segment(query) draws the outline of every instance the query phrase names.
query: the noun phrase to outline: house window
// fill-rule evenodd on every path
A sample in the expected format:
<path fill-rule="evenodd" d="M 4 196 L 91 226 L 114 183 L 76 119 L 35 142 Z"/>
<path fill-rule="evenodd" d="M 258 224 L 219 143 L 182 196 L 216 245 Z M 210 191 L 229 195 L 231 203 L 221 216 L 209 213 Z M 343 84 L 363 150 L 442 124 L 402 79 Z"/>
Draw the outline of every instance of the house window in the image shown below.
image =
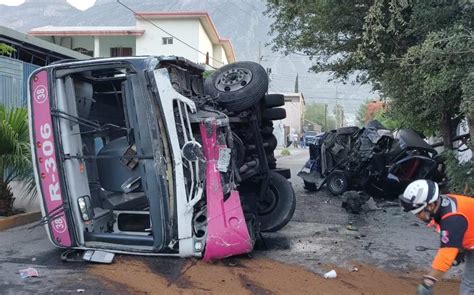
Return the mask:
<path fill-rule="evenodd" d="M 116 47 L 114 48 L 110 48 L 110 56 L 113 57 L 119 57 L 128 56 L 132 56 L 132 48 L 124 47 Z"/>
<path fill-rule="evenodd" d="M 164 45 L 168 45 L 173 44 L 173 37 L 163 37 L 162 40 L 162 44 Z"/>

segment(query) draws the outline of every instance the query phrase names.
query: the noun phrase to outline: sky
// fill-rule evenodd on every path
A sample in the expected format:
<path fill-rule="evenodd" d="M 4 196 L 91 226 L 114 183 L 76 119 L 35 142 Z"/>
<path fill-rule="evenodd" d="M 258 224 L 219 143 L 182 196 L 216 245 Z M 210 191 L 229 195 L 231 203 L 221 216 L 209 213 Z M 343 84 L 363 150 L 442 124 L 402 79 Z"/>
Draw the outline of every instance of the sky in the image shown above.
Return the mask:
<path fill-rule="evenodd" d="M 72 6 L 78 9 L 83 11 L 86 10 L 91 7 L 95 4 L 96 0 L 64 0 L 67 2 Z M 0 0 L 0 5 L 3 4 L 3 5 L 12 6 L 18 6 L 24 3 L 26 1 L 24 0 Z"/>

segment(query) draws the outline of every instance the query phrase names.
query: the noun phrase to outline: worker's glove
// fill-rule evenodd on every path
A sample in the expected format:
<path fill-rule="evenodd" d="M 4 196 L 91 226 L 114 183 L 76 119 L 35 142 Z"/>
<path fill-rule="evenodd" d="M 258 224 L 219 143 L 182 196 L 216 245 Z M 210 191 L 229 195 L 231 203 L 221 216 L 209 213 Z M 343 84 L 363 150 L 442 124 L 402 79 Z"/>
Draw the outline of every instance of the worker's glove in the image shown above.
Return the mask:
<path fill-rule="evenodd" d="M 436 283 L 438 280 L 434 277 L 426 275 L 423 277 L 423 281 L 422 284 L 418 285 L 417 290 L 417 295 L 432 295 L 433 293 L 433 287 Z"/>
<path fill-rule="evenodd" d="M 452 264 L 453 266 L 457 266 L 465 261 L 465 254 L 466 252 L 462 250 L 460 250 L 457 255 L 455 259 Z"/>

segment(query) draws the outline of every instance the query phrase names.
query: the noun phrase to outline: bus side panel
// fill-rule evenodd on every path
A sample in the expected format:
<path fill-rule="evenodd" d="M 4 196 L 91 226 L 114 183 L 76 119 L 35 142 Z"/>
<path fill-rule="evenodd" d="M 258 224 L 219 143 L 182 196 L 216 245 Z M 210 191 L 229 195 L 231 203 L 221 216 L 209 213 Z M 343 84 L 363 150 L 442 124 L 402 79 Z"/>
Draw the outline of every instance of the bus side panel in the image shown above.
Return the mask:
<path fill-rule="evenodd" d="M 64 203 L 62 195 L 56 155 L 54 134 L 52 124 L 50 99 L 48 83 L 48 76 L 46 70 L 42 70 L 33 74 L 30 79 L 31 115 L 30 119 L 32 123 L 31 129 L 33 133 L 32 136 L 33 154 L 36 170 L 37 177 L 36 178 L 40 188 L 39 195 L 42 199 L 44 207 L 44 214 L 50 220 L 48 225 L 50 235 L 54 244 L 59 247 L 72 247 L 72 240 L 67 219 L 64 212 Z"/>

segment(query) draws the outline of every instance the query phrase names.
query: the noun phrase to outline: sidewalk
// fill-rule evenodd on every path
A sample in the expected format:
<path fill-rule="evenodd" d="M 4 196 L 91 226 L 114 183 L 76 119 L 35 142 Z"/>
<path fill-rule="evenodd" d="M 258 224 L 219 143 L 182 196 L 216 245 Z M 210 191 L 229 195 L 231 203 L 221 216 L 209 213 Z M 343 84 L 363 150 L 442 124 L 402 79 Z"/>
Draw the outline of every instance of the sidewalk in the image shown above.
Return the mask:
<path fill-rule="evenodd" d="M 278 159 L 284 157 L 297 156 L 306 157 L 306 155 L 309 159 L 309 148 L 294 148 L 292 147 L 286 148 L 290 153 L 290 155 L 286 156 L 287 155 L 282 155 L 281 152 L 285 149 L 282 147 L 277 147 L 274 152 L 275 158 Z"/>

